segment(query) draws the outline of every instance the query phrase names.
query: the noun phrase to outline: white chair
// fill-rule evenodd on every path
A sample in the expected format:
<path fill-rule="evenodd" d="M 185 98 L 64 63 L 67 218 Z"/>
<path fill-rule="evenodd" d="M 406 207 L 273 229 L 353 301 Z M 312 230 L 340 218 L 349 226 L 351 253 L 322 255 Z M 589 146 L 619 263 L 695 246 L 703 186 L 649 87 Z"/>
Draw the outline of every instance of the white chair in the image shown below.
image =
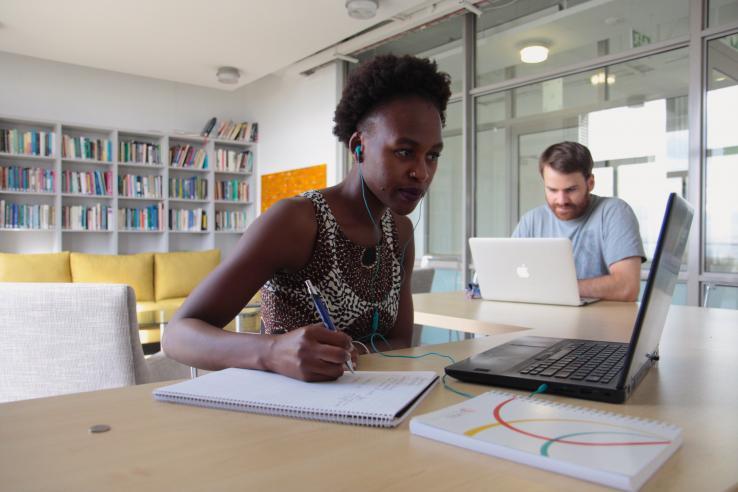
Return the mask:
<path fill-rule="evenodd" d="M 413 270 L 412 276 L 411 291 L 413 293 L 426 293 L 431 291 L 435 270 L 432 268 L 419 268 Z M 415 324 L 413 328 L 412 346 L 416 346 L 420 344 L 420 342 L 422 331 L 422 325 Z"/>
<path fill-rule="evenodd" d="M 67 283 L 0 283 L 0 337 L 2 349 L 0 360 L 0 402 L 125 386 L 185 377 L 189 377 L 189 368 L 170 359 L 160 353 L 145 360 L 140 342 L 136 314 L 135 293 L 126 285 Z"/>

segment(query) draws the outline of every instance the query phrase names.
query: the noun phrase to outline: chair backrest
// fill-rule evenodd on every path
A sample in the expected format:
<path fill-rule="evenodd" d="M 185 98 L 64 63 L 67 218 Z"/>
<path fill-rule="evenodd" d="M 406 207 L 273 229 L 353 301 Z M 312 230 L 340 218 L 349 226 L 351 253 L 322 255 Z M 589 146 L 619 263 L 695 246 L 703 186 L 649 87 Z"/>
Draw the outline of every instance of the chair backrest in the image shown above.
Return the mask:
<path fill-rule="evenodd" d="M 0 402 L 132 385 L 150 380 L 139 338 L 133 289 L 125 285 L 57 283 L 0 283 L 0 336 L 2 351 L 0 358 Z"/>
<path fill-rule="evenodd" d="M 431 289 L 434 277 L 435 269 L 431 268 L 419 268 L 413 270 L 411 289 L 412 293 L 426 293 L 431 291 Z"/>

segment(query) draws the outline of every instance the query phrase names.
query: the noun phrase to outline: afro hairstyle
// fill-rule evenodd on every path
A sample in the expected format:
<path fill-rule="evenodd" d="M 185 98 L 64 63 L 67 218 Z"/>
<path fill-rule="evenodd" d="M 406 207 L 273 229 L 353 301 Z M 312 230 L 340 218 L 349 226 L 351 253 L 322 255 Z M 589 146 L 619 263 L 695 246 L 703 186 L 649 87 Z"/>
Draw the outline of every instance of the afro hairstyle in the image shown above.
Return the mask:
<path fill-rule="evenodd" d="M 450 75 L 438 71 L 436 62 L 426 59 L 412 56 L 380 55 L 361 65 L 351 74 L 343 91 L 341 100 L 335 110 L 334 119 L 335 124 L 333 132 L 341 141 L 348 145 L 350 139 L 362 121 L 375 109 L 381 105 L 401 97 L 417 96 L 432 103 L 439 112 L 442 124 L 445 125 L 445 112 L 450 93 Z"/>

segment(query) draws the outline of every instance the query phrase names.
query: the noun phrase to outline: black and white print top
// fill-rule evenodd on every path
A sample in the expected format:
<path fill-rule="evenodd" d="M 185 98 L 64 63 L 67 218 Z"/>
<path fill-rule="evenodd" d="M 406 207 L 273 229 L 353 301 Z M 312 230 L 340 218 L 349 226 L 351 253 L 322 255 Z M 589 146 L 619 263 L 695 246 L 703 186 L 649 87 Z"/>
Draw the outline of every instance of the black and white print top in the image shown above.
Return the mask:
<path fill-rule="evenodd" d="M 381 217 L 382 234 L 374 261 L 367 265 L 366 248 L 350 241 L 340 228 L 322 194 L 317 191 L 309 191 L 301 195 L 311 200 L 315 209 L 318 228 L 312 255 L 307 265 L 300 270 L 292 273 L 278 272 L 261 289 L 263 323 L 266 334 L 280 334 L 321 320 L 307 291 L 305 280 L 309 279 L 318 288 L 324 299 L 336 328 L 359 340 L 364 339 L 372 333 L 372 317 L 376 307 L 379 313 L 378 332 L 386 336 L 394 326 L 398 312 L 401 278 L 401 255 L 396 224 L 389 209 Z M 376 262 L 377 255 L 379 259 L 378 268 Z"/>

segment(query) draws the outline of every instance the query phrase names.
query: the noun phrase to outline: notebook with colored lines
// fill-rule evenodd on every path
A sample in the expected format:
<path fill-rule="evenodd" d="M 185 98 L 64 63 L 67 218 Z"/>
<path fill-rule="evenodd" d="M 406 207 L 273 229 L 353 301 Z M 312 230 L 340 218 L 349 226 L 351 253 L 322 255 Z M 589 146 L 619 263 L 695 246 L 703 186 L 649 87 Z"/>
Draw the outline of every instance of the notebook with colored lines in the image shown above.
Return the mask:
<path fill-rule="evenodd" d="M 682 430 L 672 425 L 548 401 L 533 397 L 522 397 L 503 392 L 492 391 L 447 408 L 412 418 L 410 422 L 411 433 L 493 456 L 625 490 L 638 490 L 679 447 L 682 441 Z"/>
<path fill-rule="evenodd" d="M 366 371 L 347 372 L 335 381 L 309 383 L 278 374 L 254 370 L 230 368 L 154 390 L 153 395 L 156 400 L 212 408 L 350 424 L 384 427 L 396 427 L 428 393 L 439 379 L 437 373 L 426 371 L 404 371 L 400 372 Z"/>

